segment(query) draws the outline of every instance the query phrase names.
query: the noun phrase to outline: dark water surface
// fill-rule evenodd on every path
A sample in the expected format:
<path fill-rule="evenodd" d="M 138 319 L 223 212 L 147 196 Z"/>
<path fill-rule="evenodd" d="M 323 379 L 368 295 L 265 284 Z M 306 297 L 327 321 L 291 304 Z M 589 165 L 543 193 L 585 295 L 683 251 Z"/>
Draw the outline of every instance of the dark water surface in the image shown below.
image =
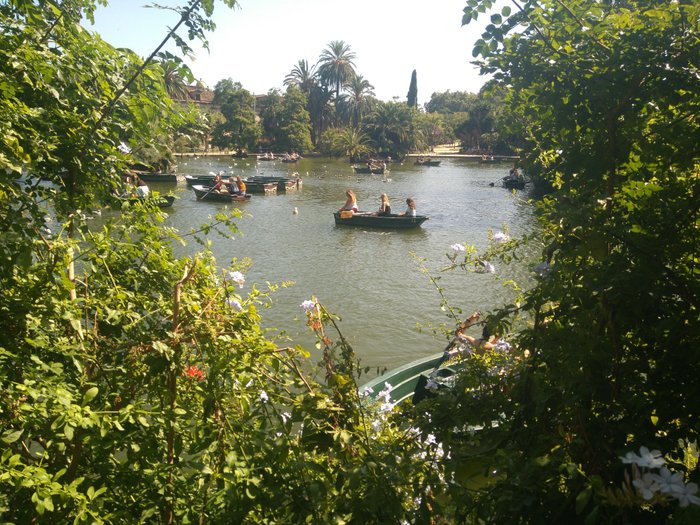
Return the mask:
<path fill-rule="evenodd" d="M 487 231 L 501 231 L 505 224 L 513 237 L 530 231 L 534 226 L 532 207 L 526 201 L 527 191 L 514 194 L 498 185 L 500 178 L 507 174 L 508 165 L 481 165 L 470 159 L 444 159 L 439 167 L 416 166 L 410 158 L 402 164 L 391 164 L 388 175 L 355 175 L 348 162 L 325 159 L 303 159 L 295 164 L 218 157 L 180 158 L 178 173 L 196 175 L 223 170 L 238 175 L 291 175 L 297 171 L 304 181 L 301 190 L 269 196 L 254 195 L 251 201 L 239 205 L 245 216 L 236 222 L 241 232 L 233 241 L 211 234 L 212 248 L 221 266 L 227 266 L 233 258 L 251 258 L 252 266 L 247 272 L 243 295 L 255 284 L 259 289 L 267 289 L 267 283 L 295 282 L 294 286 L 274 292 L 272 306 L 262 311 L 264 326 L 276 333 L 283 331 L 291 344 L 301 344 L 317 358 L 313 339 L 299 304 L 315 295 L 326 308 L 342 317 L 340 327 L 364 365 L 391 368 L 444 349 L 446 338 L 427 329 L 418 330 L 417 325 L 455 324 L 440 308 L 440 294 L 420 268 L 419 257 L 435 276 L 449 261 L 446 256 L 454 243 L 470 244 L 482 249 L 488 245 Z M 530 273 L 525 264 L 497 267 L 494 274 L 468 274 L 458 271 L 439 274 L 450 304 L 469 313 L 477 309 L 484 311 L 511 299 L 511 294 L 500 282 L 505 279 L 527 280 Z M 387 231 L 335 226 L 332 213 L 343 204 L 348 187 L 356 192 L 361 210 L 376 211 L 382 191 L 388 193 L 394 212 L 404 211 L 406 197 L 414 197 L 419 213 L 431 217 L 419 230 Z M 169 210 L 169 223 L 185 233 L 203 223 L 228 205 L 198 201 L 183 180 L 175 184 L 150 184 L 152 190 L 175 193 L 179 198 Z M 186 250 L 196 251 L 199 247 L 194 242 Z"/>

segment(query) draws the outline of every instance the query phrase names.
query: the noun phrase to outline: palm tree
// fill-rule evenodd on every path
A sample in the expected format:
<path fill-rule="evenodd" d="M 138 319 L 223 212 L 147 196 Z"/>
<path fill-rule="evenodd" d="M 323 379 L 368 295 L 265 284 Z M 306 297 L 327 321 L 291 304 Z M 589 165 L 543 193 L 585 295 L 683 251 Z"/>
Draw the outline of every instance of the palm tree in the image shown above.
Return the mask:
<path fill-rule="evenodd" d="M 387 102 L 378 104 L 369 118 L 366 126 L 366 130 L 378 153 L 387 154 L 401 158 L 407 153 L 411 145 L 411 138 L 413 126 L 413 119 L 411 110 L 406 104 L 393 102 Z"/>
<path fill-rule="evenodd" d="M 367 113 L 371 106 L 371 101 L 370 97 L 374 97 L 374 87 L 361 75 L 355 75 L 347 86 L 348 94 L 344 97 L 345 103 L 351 115 L 353 125 L 357 127 L 361 121 L 363 115 Z"/>
<path fill-rule="evenodd" d="M 338 99 L 341 88 L 345 86 L 355 75 L 355 65 L 353 61 L 356 57 L 355 53 L 351 51 L 350 46 L 343 41 L 332 41 L 322 52 L 319 58 L 318 65 L 318 73 L 322 83 L 334 89 L 336 100 Z"/>
<path fill-rule="evenodd" d="M 318 78 L 316 72 L 316 65 L 309 66 L 307 60 L 299 60 L 297 64 L 285 78 L 283 82 L 285 86 L 289 86 L 293 85 L 298 87 L 308 97 L 313 87 L 317 85 Z"/>
<path fill-rule="evenodd" d="M 179 64 L 173 60 L 162 60 L 160 64 L 163 71 L 163 82 L 167 93 L 171 99 L 176 100 L 185 101 L 189 100 L 188 86 L 183 74 L 187 75 L 188 70 L 182 70 L 185 65 Z"/>

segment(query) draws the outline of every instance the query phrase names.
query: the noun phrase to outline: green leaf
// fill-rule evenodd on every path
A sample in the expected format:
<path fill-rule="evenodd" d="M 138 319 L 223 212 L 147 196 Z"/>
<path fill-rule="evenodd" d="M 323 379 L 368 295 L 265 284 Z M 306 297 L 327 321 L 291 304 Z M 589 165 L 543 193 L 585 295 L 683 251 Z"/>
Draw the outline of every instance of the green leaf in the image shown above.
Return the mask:
<path fill-rule="evenodd" d="M 86 405 L 90 403 L 90 401 L 96 397 L 99 391 L 98 387 L 92 387 L 86 391 L 83 396 L 82 403 L 82 405 Z"/>
<path fill-rule="evenodd" d="M 23 430 L 13 430 L 15 431 L 10 430 L 3 433 L 2 437 L 0 439 L 7 444 L 11 444 L 19 439 L 23 432 Z"/>

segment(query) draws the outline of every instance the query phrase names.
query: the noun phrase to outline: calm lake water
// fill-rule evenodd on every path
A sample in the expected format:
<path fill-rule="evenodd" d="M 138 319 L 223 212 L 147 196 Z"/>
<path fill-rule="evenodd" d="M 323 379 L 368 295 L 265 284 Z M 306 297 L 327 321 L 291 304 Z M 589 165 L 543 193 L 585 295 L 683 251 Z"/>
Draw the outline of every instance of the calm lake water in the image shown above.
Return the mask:
<path fill-rule="evenodd" d="M 513 237 L 528 232 L 535 226 L 527 191 L 514 194 L 497 184 L 507 173 L 509 165 L 483 165 L 468 159 L 444 159 L 439 167 L 414 166 L 413 159 L 391 164 L 388 175 L 355 175 L 348 162 L 325 159 L 303 159 L 295 164 L 223 157 L 179 158 L 178 173 L 196 175 L 223 170 L 238 175 L 290 176 L 297 171 L 304 181 L 301 190 L 269 196 L 257 195 L 239 206 L 245 215 L 236 222 L 241 232 L 232 241 L 211 234 L 212 247 L 220 265 L 225 267 L 234 259 L 251 258 L 252 266 L 246 273 L 245 293 L 254 284 L 265 291 L 268 283 L 294 282 L 293 286 L 274 292 L 270 308 L 261 311 L 265 327 L 289 340 L 280 345 L 300 344 L 310 351 L 314 362 L 319 355 L 299 304 L 313 295 L 330 311 L 340 316 L 343 335 L 349 340 L 364 366 L 390 368 L 444 350 L 446 336 L 432 333 L 430 327 L 442 323 L 455 324 L 440 308 L 440 293 L 421 269 L 421 258 L 434 276 L 441 275 L 440 284 L 451 305 L 469 313 L 476 310 L 486 311 L 512 298 L 501 283 L 506 278 L 529 279 L 529 265 L 497 266 L 495 274 L 476 274 L 457 271 L 438 273 L 449 261 L 447 256 L 456 242 L 483 248 L 488 245 L 488 230 L 501 231 L 506 225 Z M 343 204 L 348 187 L 356 192 L 360 209 L 376 211 L 382 191 L 388 193 L 394 212 L 404 211 L 406 197 L 414 197 L 419 213 L 431 217 L 421 228 L 410 231 L 387 231 L 335 226 L 332 213 Z M 149 184 L 154 191 L 173 192 L 179 198 L 169 210 L 169 222 L 183 233 L 208 221 L 227 204 L 198 201 L 183 180 L 176 184 Z M 186 250 L 196 251 L 199 247 L 194 242 Z"/>

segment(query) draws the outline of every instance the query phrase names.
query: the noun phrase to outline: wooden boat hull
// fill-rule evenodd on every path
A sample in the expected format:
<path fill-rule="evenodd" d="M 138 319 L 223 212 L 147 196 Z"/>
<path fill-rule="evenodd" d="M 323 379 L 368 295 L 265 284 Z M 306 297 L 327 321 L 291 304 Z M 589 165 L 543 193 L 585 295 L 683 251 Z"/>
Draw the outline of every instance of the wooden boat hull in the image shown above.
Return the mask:
<path fill-rule="evenodd" d="M 244 202 L 250 200 L 251 196 L 250 194 L 242 195 L 238 195 L 220 192 L 222 193 L 211 191 L 211 187 L 196 184 L 191 186 L 191 187 L 195 193 L 197 200 L 201 200 L 217 202 Z"/>
<path fill-rule="evenodd" d="M 296 190 L 300 188 L 302 184 L 302 179 L 298 178 L 295 179 L 282 177 L 273 177 L 256 176 L 246 179 L 246 185 L 250 182 L 272 183 L 277 184 L 277 191 L 281 191 L 283 192 Z"/>
<path fill-rule="evenodd" d="M 416 161 L 415 163 L 416 165 L 427 166 L 436 167 L 440 165 L 442 161 L 436 161 L 432 160 L 430 161 Z"/>
<path fill-rule="evenodd" d="M 352 168 L 356 174 L 384 174 L 386 170 L 382 167 L 371 167 L 373 168 L 358 166 L 354 166 L 353 164 Z"/>
<path fill-rule="evenodd" d="M 427 216 L 404 216 L 398 215 L 380 216 L 368 213 L 355 213 L 348 217 L 343 217 L 340 212 L 334 212 L 335 225 L 343 225 L 361 227 L 368 227 L 386 229 L 410 229 L 419 227 L 424 222 L 429 219 Z"/>

